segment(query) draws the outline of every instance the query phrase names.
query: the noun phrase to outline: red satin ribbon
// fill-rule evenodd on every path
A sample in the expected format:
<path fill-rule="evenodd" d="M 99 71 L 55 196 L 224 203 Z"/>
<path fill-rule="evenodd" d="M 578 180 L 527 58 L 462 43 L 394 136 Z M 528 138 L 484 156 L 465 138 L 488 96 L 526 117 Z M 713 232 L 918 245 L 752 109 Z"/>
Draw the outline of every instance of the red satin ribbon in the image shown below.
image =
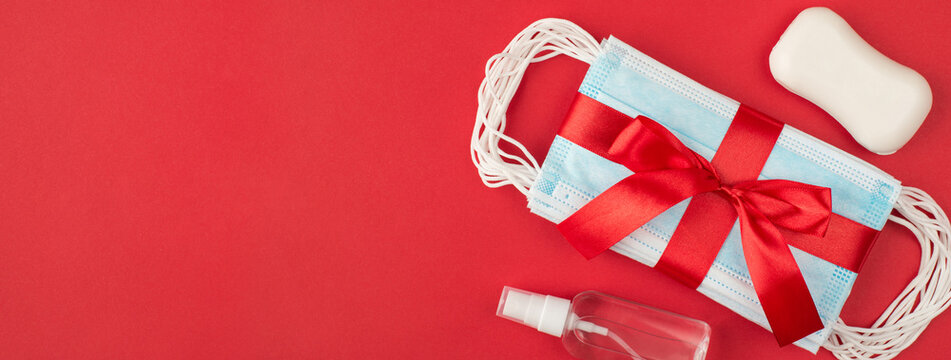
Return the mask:
<path fill-rule="evenodd" d="M 786 345 L 823 328 L 809 291 L 787 244 L 791 245 L 857 272 L 878 232 L 831 213 L 830 189 L 786 180 L 756 180 L 782 128 L 783 124 L 741 105 L 711 163 L 686 147 L 663 126 L 643 116 L 634 119 L 579 93 L 559 133 L 562 137 L 636 172 L 605 191 L 558 225 L 559 229 L 574 247 L 588 258 L 596 256 L 675 204 L 692 197 L 685 213 L 656 267 L 689 286 L 699 287 L 735 222 L 739 217 L 743 251 L 755 290 L 775 336 L 781 345 Z"/>

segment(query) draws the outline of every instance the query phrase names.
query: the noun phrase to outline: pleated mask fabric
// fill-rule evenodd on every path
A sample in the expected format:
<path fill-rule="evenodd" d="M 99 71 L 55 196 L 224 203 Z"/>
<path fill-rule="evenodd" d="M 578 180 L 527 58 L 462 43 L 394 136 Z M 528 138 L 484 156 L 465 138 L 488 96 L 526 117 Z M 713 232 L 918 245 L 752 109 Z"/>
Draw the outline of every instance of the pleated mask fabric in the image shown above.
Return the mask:
<path fill-rule="evenodd" d="M 579 92 L 631 117 L 646 116 L 669 128 L 686 146 L 711 161 L 739 106 L 738 102 L 707 88 L 612 37 L 602 42 L 602 51 L 587 73 Z M 788 125 L 783 129 L 758 179 L 784 179 L 831 188 L 832 212 L 871 228 L 881 231 L 900 193 L 902 185 L 895 178 L 865 162 Z M 626 167 L 603 158 L 557 135 L 528 195 L 529 207 L 532 212 L 555 223 L 559 223 L 611 186 L 633 173 Z M 768 329 L 768 323 L 753 287 L 742 252 L 738 225 L 735 224 L 698 291 L 748 319 Z M 796 345 L 815 353 L 828 336 L 854 284 L 856 273 L 793 247 L 792 252 L 805 280 L 825 328 L 798 341 Z M 652 267 L 656 265 L 689 203 L 689 199 L 669 209 L 613 246 L 611 250 Z"/>

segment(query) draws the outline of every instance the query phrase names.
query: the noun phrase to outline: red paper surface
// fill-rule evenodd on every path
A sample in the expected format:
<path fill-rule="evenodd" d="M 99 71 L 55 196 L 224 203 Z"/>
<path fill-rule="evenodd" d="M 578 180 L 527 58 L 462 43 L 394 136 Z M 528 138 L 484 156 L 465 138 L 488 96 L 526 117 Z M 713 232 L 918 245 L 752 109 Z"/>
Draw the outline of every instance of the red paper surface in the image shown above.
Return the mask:
<path fill-rule="evenodd" d="M 778 348 L 770 333 L 658 272 L 613 253 L 584 261 L 548 222 L 527 212 L 524 197 L 512 188 L 488 189 L 480 182 L 467 152 L 484 62 L 530 22 L 548 16 L 571 19 L 599 38 L 612 34 L 692 78 L 873 163 L 908 184 L 922 188 L 951 210 L 948 104 L 951 5 L 943 2 L 903 3 L 876 1 L 828 4 L 880 51 L 925 75 L 934 91 L 934 108 L 916 137 L 895 155 L 879 156 L 862 149 L 828 114 L 783 89 L 768 74 L 768 50 L 797 13 L 816 2 L 713 3 L 652 1 L 563 2 L 547 4 L 503 2 L 161 2 L 25 2 L 0 3 L 0 358 L 96 359 L 259 358 L 569 359 L 557 339 L 493 315 L 503 284 L 566 297 L 591 288 L 707 321 L 713 328 L 709 358 L 832 359 L 824 350 L 816 357 L 796 347 Z M 531 67 L 509 113 L 509 131 L 541 159 L 582 79 L 586 64 L 562 57 Z M 842 316 L 851 324 L 869 325 L 916 272 L 920 252 L 913 236 L 893 223 L 887 226 L 859 278 Z M 951 313 L 937 318 L 902 358 L 939 358 L 950 351 Z"/>

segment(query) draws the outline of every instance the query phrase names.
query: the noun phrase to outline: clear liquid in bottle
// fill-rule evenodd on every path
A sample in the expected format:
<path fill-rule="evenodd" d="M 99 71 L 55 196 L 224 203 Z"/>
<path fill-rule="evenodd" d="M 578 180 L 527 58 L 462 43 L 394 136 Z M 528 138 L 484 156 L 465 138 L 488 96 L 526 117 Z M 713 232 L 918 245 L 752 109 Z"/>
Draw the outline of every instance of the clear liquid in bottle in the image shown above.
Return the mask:
<path fill-rule="evenodd" d="M 583 292 L 571 300 L 537 294 L 505 286 L 496 315 L 537 328 L 541 332 L 561 337 L 568 352 L 579 359 L 592 360 L 599 359 L 690 360 L 699 360 L 705 357 L 710 335 L 710 327 L 703 322 L 594 291 Z"/>

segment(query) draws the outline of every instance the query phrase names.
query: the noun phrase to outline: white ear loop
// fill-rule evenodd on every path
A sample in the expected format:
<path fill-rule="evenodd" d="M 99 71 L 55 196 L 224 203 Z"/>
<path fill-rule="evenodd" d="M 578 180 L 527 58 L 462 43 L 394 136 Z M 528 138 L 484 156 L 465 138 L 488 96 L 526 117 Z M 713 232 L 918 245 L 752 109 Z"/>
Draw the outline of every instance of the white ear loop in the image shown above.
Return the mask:
<path fill-rule="evenodd" d="M 470 149 L 472 159 L 485 185 L 494 188 L 512 185 L 526 195 L 541 168 L 524 146 L 504 133 L 507 109 L 529 64 L 546 60 L 562 53 L 590 64 L 601 51 L 600 44 L 584 30 L 567 20 L 550 18 L 537 21 L 518 34 L 502 52 L 491 57 L 486 65 L 486 76 L 479 88 L 478 98 L 479 104 Z M 917 188 L 904 187 L 895 206 L 901 217 L 892 215 L 888 219 L 908 228 L 919 240 L 922 250 L 919 273 L 870 328 L 848 326 L 840 319 L 833 326 L 833 332 L 823 346 L 831 351 L 837 358 L 845 360 L 891 360 L 914 342 L 932 320 L 951 305 L 951 262 L 949 258 L 951 226 L 945 213 L 928 194 Z M 498 148 L 502 141 L 512 144 L 524 157 L 507 153 Z"/>
<path fill-rule="evenodd" d="M 832 334 L 823 346 L 830 350 L 838 359 L 877 360 L 892 359 L 912 344 L 934 318 L 939 315 L 951 305 L 951 264 L 949 257 L 951 226 L 945 213 L 928 194 L 917 188 L 904 187 L 895 208 L 902 217 L 892 215 L 888 219 L 908 228 L 918 239 L 922 252 L 918 274 L 873 324 L 870 328 L 848 326 L 840 318 L 834 326 Z"/>
<path fill-rule="evenodd" d="M 513 184 L 522 194 L 527 194 L 540 169 L 536 160 L 521 143 L 504 134 L 507 109 L 529 64 L 546 60 L 561 54 L 567 55 L 590 64 L 601 51 L 600 44 L 588 33 L 570 21 L 559 19 L 550 18 L 537 21 L 518 34 L 502 52 L 491 57 L 486 64 L 485 77 L 478 91 L 478 109 L 470 147 L 471 157 L 485 185 L 493 188 Z M 510 154 L 498 148 L 501 142 L 506 142 L 514 146 L 521 154 Z"/>

